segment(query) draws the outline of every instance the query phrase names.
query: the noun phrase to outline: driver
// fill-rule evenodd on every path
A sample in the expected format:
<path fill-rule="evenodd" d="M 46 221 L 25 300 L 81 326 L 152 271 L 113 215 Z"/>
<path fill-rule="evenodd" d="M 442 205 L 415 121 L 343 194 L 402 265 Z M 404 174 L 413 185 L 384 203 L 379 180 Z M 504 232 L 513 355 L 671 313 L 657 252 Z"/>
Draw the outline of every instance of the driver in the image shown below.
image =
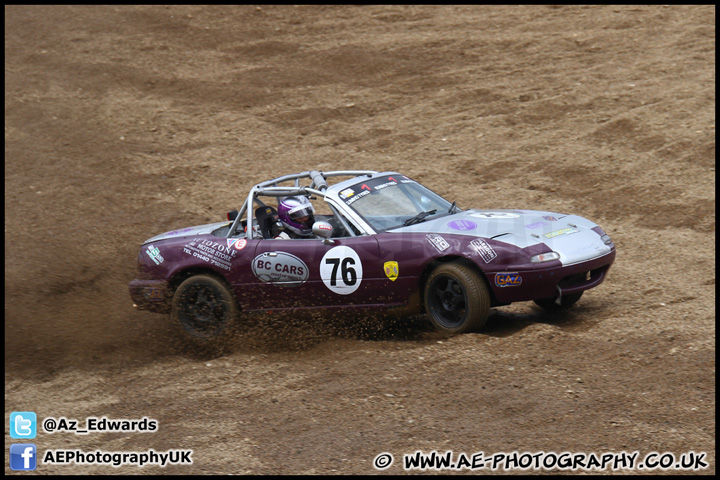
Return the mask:
<path fill-rule="evenodd" d="M 312 232 L 312 226 L 314 222 L 314 208 L 307 197 L 301 196 L 292 196 L 278 199 L 278 218 L 284 230 L 274 238 L 279 239 L 304 238 L 311 238 L 314 236 Z"/>

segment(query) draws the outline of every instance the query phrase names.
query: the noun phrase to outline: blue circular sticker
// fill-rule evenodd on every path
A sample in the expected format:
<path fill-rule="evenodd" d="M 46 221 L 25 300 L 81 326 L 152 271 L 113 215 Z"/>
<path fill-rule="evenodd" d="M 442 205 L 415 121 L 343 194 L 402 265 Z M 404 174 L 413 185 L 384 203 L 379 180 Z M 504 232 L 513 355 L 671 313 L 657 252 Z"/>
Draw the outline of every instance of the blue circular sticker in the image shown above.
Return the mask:
<path fill-rule="evenodd" d="M 477 225 L 475 222 L 467 220 L 453 220 L 447 224 L 449 228 L 456 230 L 465 231 L 476 229 Z"/>

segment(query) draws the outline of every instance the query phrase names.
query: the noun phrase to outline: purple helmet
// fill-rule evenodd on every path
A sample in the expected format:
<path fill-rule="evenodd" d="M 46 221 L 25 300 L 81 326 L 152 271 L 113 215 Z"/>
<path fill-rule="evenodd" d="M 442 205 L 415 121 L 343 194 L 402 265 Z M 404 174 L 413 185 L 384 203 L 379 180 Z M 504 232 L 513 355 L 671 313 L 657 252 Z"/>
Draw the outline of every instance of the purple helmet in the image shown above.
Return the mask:
<path fill-rule="evenodd" d="M 300 196 L 298 197 L 287 197 L 279 199 L 278 206 L 278 217 L 285 227 L 297 234 L 303 236 L 308 236 L 312 235 L 312 226 L 314 222 L 314 208 L 310 202 L 306 197 Z"/>

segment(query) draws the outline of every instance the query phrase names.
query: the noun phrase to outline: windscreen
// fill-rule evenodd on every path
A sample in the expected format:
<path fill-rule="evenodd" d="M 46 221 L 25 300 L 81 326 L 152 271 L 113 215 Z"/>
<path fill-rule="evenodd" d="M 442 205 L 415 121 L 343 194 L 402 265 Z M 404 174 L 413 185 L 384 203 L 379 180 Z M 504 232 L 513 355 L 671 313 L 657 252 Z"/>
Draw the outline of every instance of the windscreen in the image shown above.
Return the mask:
<path fill-rule="evenodd" d="M 448 214 L 451 207 L 451 203 L 418 183 L 402 175 L 388 175 L 358 183 L 346 189 L 342 190 L 339 194 L 340 199 L 362 216 L 377 232 L 403 226 L 408 222 L 419 221 L 411 219 L 421 216 L 420 221 Z"/>

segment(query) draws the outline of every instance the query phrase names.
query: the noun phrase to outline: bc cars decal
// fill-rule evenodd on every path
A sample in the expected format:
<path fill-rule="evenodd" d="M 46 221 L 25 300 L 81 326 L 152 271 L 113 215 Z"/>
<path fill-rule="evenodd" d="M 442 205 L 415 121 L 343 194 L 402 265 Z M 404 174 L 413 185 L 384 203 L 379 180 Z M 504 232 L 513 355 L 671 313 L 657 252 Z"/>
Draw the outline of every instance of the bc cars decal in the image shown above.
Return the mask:
<path fill-rule="evenodd" d="M 495 277 L 495 284 L 500 287 L 515 286 L 519 286 L 522 282 L 522 276 L 518 273 L 497 273 Z"/>
<path fill-rule="evenodd" d="M 148 255 L 155 263 L 157 265 L 161 264 L 164 260 L 160 253 L 160 250 L 152 245 L 148 245 L 147 251 L 146 252 Z"/>
<path fill-rule="evenodd" d="M 566 228 L 558 230 L 545 234 L 544 233 L 544 237 L 548 238 L 552 238 L 560 235 L 576 233 L 580 231 L 579 230 L 575 228 Z"/>
<path fill-rule="evenodd" d="M 497 254 L 494 250 L 485 240 L 478 238 L 479 239 L 472 240 L 469 245 L 472 251 L 473 251 L 482 258 L 485 263 L 488 263 L 497 257 Z"/>
<path fill-rule="evenodd" d="M 466 231 L 475 229 L 478 225 L 474 222 L 469 220 L 453 220 L 455 221 L 448 222 L 447 226 L 450 228 L 455 230 Z"/>
<path fill-rule="evenodd" d="M 362 281 L 363 273 L 362 262 L 355 250 L 347 246 L 336 246 L 327 251 L 323 257 L 320 264 L 320 275 L 323 282 L 332 292 L 342 295 L 347 295 L 356 291 L 359 287 Z"/>
<path fill-rule="evenodd" d="M 384 263 L 384 271 L 386 275 L 391 281 L 395 281 L 399 275 L 399 267 L 398 262 L 394 261 L 389 261 Z"/>
<path fill-rule="evenodd" d="M 254 257 L 252 264 L 252 271 L 259 280 L 276 285 L 290 287 L 302 285 L 308 278 L 309 272 L 307 265 L 299 258 L 291 254 L 284 252 L 266 252 Z"/>
<path fill-rule="evenodd" d="M 549 221 L 557 221 L 557 218 L 553 216 L 543 216 L 542 218 Z"/>
<path fill-rule="evenodd" d="M 442 252 L 450 247 L 449 243 L 441 236 L 436 234 L 429 234 L 425 236 L 429 242 L 436 248 L 438 252 L 442 253 Z"/>

